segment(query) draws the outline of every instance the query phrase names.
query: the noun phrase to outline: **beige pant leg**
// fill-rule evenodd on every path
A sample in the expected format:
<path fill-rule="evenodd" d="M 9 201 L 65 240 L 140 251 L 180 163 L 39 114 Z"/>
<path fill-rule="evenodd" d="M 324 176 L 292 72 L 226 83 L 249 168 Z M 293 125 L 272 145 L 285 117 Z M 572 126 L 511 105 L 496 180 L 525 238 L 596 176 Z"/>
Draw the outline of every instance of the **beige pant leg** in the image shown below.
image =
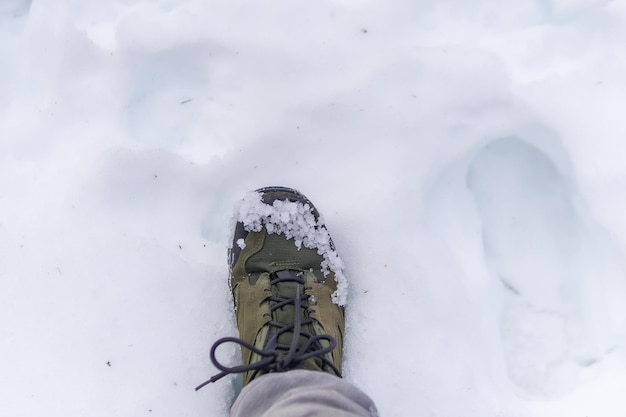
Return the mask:
<path fill-rule="evenodd" d="M 231 417 L 374 417 L 378 415 L 373 401 L 363 392 L 341 378 L 322 372 L 302 370 L 293 370 L 288 372 L 268 374 L 257 378 L 244 388 L 231 409 Z"/>

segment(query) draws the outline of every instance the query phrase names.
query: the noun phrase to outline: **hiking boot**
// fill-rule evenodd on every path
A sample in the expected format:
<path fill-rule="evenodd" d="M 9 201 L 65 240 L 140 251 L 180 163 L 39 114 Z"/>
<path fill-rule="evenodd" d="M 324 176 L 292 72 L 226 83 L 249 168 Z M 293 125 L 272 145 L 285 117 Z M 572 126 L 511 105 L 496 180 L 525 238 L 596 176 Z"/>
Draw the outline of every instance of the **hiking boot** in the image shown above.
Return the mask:
<path fill-rule="evenodd" d="M 230 373 L 243 373 L 243 386 L 258 376 L 271 372 L 281 372 L 293 369 L 305 369 L 328 372 L 341 378 L 341 366 L 344 329 L 345 279 L 342 272 L 342 264 L 317 210 L 307 198 L 297 191 L 283 187 L 266 187 L 249 194 L 242 201 L 236 214 L 236 222 L 232 246 L 229 250 L 230 279 L 240 339 L 227 337 L 216 341 L 211 350 L 211 360 L 221 372 L 195 389 L 215 381 Z M 225 367 L 215 359 L 215 351 L 221 344 L 230 342 L 241 345 L 242 366 Z"/>

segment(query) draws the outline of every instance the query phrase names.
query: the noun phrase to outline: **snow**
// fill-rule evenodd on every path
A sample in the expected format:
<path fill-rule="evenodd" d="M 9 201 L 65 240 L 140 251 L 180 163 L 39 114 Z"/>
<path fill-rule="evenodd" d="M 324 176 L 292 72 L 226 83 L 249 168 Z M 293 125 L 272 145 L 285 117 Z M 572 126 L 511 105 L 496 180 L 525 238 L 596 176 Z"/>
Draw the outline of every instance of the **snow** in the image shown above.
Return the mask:
<path fill-rule="evenodd" d="M 236 1 L 165 0 L 57 1 L 4 0 L 0 6 L 0 157 L 0 355 L 3 359 L 0 416 L 227 415 L 236 384 L 227 378 L 197 393 L 192 388 L 215 373 L 207 353 L 218 337 L 237 335 L 225 264 L 233 209 L 250 190 L 269 185 L 289 186 L 305 193 L 323 215 L 349 279 L 344 377 L 371 395 L 382 415 L 547 417 L 626 416 L 626 219 L 626 168 L 623 139 L 626 134 L 626 2 L 597 0 L 517 2 L 475 1 L 280 1 L 267 4 Z M 233 364 L 239 353 L 224 346 L 220 361 Z"/>

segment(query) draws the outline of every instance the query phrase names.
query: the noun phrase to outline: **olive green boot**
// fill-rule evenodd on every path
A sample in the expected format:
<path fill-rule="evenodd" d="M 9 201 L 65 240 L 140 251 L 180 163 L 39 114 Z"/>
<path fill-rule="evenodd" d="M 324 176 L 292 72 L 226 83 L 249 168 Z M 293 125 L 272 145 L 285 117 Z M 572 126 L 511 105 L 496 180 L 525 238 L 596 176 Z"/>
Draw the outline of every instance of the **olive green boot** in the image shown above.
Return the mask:
<path fill-rule="evenodd" d="M 243 373 L 244 386 L 257 376 L 272 372 L 281 372 L 293 369 L 306 369 L 328 372 L 340 377 L 344 329 L 344 311 L 346 284 L 341 261 L 337 255 L 331 239 L 316 209 L 304 195 L 292 189 L 281 187 L 266 187 L 246 196 L 238 208 L 232 247 L 229 251 L 230 279 L 240 338 L 222 338 L 213 345 L 210 355 L 214 365 L 222 371 L 196 389 L 231 373 Z M 215 359 L 215 348 L 228 341 L 240 344 L 242 353 L 242 366 L 225 367 Z"/>

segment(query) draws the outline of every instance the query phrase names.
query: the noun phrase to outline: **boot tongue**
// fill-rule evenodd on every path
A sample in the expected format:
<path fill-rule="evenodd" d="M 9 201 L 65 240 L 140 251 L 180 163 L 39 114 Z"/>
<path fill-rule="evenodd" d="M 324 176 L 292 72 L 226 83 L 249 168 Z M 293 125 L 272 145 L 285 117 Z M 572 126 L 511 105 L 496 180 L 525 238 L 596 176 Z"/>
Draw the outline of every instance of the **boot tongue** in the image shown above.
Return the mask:
<path fill-rule="evenodd" d="M 303 286 L 293 281 L 284 281 L 274 284 L 275 291 L 275 295 L 279 297 L 294 300 L 296 296 L 298 285 Z M 274 320 L 280 323 L 288 326 L 294 324 L 294 312 L 295 308 L 293 304 L 288 304 L 280 308 L 279 308 L 274 311 Z M 278 337 L 278 343 L 281 344 L 288 345 L 292 342 L 293 332 L 286 332 Z M 302 307 L 298 313 L 303 321 L 306 319 Z M 305 339 L 304 337 L 300 337 L 298 344 L 304 343 Z M 304 291 L 301 287 L 300 294 Z"/>
<path fill-rule="evenodd" d="M 296 297 L 297 286 L 302 284 L 292 281 L 283 281 L 275 284 L 276 293 L 274 294 L 280 297 L 292 299 Z"/>

